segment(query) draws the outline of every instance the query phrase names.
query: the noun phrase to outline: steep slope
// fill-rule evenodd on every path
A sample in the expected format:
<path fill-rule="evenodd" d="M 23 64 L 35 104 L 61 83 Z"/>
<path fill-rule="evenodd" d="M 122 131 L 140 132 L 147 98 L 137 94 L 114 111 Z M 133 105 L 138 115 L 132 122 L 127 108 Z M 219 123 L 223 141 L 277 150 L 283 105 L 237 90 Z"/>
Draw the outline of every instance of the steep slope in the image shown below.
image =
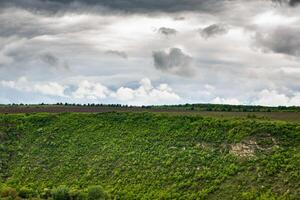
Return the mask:
<path fill-rule="evenodd" d="M 53 114 L 0 115 L 0 173 L 3 185 L 19 189 L 23 187 L 30 188 L 35 191 L 35 196 L 40 196 L 46 188 L 50 189 L 63 185 L 78 191 L 83 190 L 90 185 L 101 185 L 111 198 L 122 199 L 197 199 L 201 198 L 220 199 L 256 199 L 284 198 L 297 199 L 300 195 L 300 124 L 294 123 L 262 121 L 254 119 L 223 119 L 205 118 L 197 116 L 175 116 L 145 113 L 114 113 L 80 114 L 73 113 Z"/>

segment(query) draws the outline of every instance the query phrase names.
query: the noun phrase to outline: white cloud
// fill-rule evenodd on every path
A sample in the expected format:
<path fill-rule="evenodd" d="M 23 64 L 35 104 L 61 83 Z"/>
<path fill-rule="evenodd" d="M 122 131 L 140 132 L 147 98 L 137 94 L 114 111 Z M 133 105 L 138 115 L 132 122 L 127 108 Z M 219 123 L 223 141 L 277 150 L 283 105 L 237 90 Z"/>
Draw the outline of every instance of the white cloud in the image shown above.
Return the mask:
<path fill-rule="evenodd" d="M 273 90 L 269 91 L 270 90 L 262 90 L 258 95 L 258 100 L 255 101 L 254 104 L 261 105 L 274 106 L 281 105 L 285 105 L 289 102 L 289 98 L 283 94 L 279 94 L 277 91 Z"/>
<path fill-rule="evenodd" d="M 206 90 L 210 92 L 216 91 L 215 90 L 216 88 L 214 86 L 207 84 L 206 83 L 204 87 L 205 89 Z"/>
<path fill-rule="evenodd" d="M 123 87 L 119 88 L 115 94 L 116 98 L 122 101 L 129 102 L 134 102 L 134 104 L 139 104 L 137 105 L 146 104 L 161 104 L 174 103 L 179 102 L 180 98 L 167 84 L 161 84 L 157 87 L 154 87 L 151 82 L 149 78 L 145 78 L 140 81 L 140 85 L 137 89 L 133 89 L 125 87 Z"/>
<path fill-rule="evenodd" d="M 290 17 L 282 15 L 278 14 L 280 13 L 276 13 L 273 11 L 266 11 L 268 12 L 261 13 L 254 17 L 253 22 L 254 24 L 262 26 L 274 26 L 291 24 L 297 21 L 298 20 L 297 17 Z"/>
<path fill-rule="evenodd" d="M 133 89 L 124 87 L 122 87 L 118 89 L 116 93 L 116 97 L 122 101 L 126 101 L 131 100 L 134 98 L 134 93 L 135 91 Z"/>
<path fill-rule="evenodd" d="M 42 94 L 55 96 L 59 96 L 63 97 L 65 96 L 64 92 L 66 88 L 66 87 L 59 84 L 55 82 L 48 82 L 50 83 L 41 84 L 37 84 L 33 86 L 34 91 L 39 92 Z"/>
<path fill-rule="evenodd" d="M 216 104 L 223 104 L 236 105 L 240 105 L 241 103 L 238 99 L 234 98 L 223 98 L 217 97 L 211 101 L 211 103 Z"/>
<path fill-rule="evenodd" d="M 14 89 L 20 91 L 31 93 L 38 93 L 43 95 L 47 95 L 55 97 L 64 97 L 69 100 L 73 99 L 84 100 L 106 100 L 108 99 L 115 103 L 124 103 L 138 105 L 161 104 L 174 103 L 179 102 L 180 98 L 172 89 L 169 85 L 165 84 L 160 84 L 156 87 L 153 86 L 151 80 L 147 78 L 142 79 L 139 83 L 141 85 L 135 89 L 123 86 L 115 90 L 111 90 L 107 87 L 98 82 L 85 80 L 80 81 L 78 84 L 69 84 L 63 85 L 56 82 L 49 82 L 45 83 L 41 82 L 36 82 L 28 81 L 26 77 L 22 77 L 14 81 L 1 81 L 0 86 L 7 88 Z M 71 91 L 66 92 L 66 89 L 70 89 Z M 72 90 L 73 87 L 77 88 Z"/>
<path fill-rule="evenodd" d="M 46 95 L 55 96 L 65 97 L 65 96 L 64 92 L 67 87 L 59 84 L 55 82 L 41 83 L 35 82 L 37 83 L 28 81 L 26 77 L 22 77 L 15 81 L 8 81 L 2 80 L 0 83 L 1 86 L 17 90 L 21 91 L 30 92 L 34 92 Z"/>
<path fill-rule="evenodd" d="M 254 104 L 258 105 L 271 106 L 279 106 L 286 105 L 291 106 L 300 105 L 300 93 L 295 93 L 294 96 L 290 97 L 284 94 L 281 94 L 274 90 L 268 90 L 266 89 L 262 91 L 256 96 L 258 96 L 256 101 L 254 101 Z"/>
<path fill-rule="evenodd" d="M 86 80 L 85 81 L 81 81 L 78 86 L 77 90 L 72 93 L 72 97 L 79 99 L 93 99 L 91 100 L 98 99 L 103 99 L 109 96 L 110 92 L 108 88 L 99 83 L 93 83 Z"/>
<path fill-rule="evenodd" d="M 72 93 L 71 97 L 80 99 L 101 100 L 111 98 L 114 102 L 118 102 L 137 105 L 142 105 L 171 103 L 178 102 L 181 98 L 166 84 L 161 84 L 156 87 L 153 86 L 151 80 L 148 78 L 144 78 L 139 82 L 140 86 L 135 89 L 123 86 L 119 88 L 114 91 L 109 89 L 105 86 L 100 83 L 91 82 L 86 80 L 79 83 L 78 89 Z"/>
<path fill-rule="evenodd" d="M 300 106 L 300 93 L 296 93 L 295 96 L 294 96 L 290 99 L 289 104 L 291 106 Z"/>

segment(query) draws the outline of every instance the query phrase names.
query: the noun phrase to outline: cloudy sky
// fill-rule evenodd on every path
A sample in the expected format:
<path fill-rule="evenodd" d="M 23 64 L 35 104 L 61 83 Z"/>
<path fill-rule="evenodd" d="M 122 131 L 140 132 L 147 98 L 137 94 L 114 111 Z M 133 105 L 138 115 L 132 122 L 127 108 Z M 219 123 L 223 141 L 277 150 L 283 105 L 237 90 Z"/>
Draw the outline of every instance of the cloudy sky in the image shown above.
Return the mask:
<path fill-rule="evenodd" d="M 300 7 L 299 0 L 162 0 L 46 0 L 0 0 L 0 104 L 13 103 L 54 103 L 59 102 L 82 103 L 117 103 L 137 105 L 148 104 L 211 103 L 264 105 L 300 105 Z"/>

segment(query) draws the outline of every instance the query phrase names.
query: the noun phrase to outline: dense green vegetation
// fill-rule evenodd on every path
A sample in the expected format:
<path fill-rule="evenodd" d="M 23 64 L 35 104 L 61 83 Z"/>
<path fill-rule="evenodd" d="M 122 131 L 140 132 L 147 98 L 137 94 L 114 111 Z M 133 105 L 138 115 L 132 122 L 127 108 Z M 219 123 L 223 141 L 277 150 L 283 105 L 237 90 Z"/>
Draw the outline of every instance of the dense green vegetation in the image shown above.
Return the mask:
<path fill-rule="evenodd" d="M 32 198 L 77 199 L 299 199 L 300 193 L 300 124 L 292 123 L 260 120 L 255 118 L 241 119 L 220 119 L 195 116 L 186 116 L 146 113 L 113 113 L 85 114 L 68 113 L 56 114 L 36 114 L 0 115 L 0 198 L 5 199 Z"/>
<path fill-rule="evenodd" d="M 37 105 L 20 104 L 0 105 L 0 107 L 45 107 L 49 106 L 72 107 L 86 107 L 109 108 L 124 108 L 139 109 L 139 108 L 151 110 L 163 109 L 166 110 L 175 110 L 198 111 L 212 111 L 233 112 L 300 112 L 300 107 L 296 106 L 285 106 L 271 107 L 255 105 L 237 105 L 215 104 L 189 104 L 173 105 L 141 106 L 133 106 L 118 104 L 93 104 L 95 103 L 87 104 L 64 103 L 48 104 L 41 103 Z"/>
<path fill-rule="evenodd" d="M 270 107 L 262 106 L 256 105 L 258 106 L 252 105 L 254 106 L 248 105 L 234 105 L 214 104 L 184 104 L 180 105 L 175 105 L 155 106 L 151 106 L 148 108 L 153 108 L 174 109 L 179 109 L 197 111 L 213 111 L 234 112 L 300 112 L 300 107 L 294 106 L 289 106 L 291 107 L 286 106 Z"/>

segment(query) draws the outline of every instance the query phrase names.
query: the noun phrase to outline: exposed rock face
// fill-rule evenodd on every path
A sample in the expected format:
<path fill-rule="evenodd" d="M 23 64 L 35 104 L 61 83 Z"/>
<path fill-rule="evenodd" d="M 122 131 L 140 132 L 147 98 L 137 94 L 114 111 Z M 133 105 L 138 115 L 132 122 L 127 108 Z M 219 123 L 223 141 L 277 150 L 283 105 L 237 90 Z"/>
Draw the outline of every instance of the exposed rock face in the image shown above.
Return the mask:
<path fill-rule="evenodd" d="M 236 156 L 243 158 L 249 158 L 254 157 L 257 151 L 267 152 L 272 150 L 274 148 L 278 148 L 277 141 L 272 137 L 268 134 L 267 134 L 255 139 L 246 140 L 239 143 L 233 144 L 230 145 L 230 150 L 228 151 Z"/>
<path fill-rule="evenodd" d="M 230 153 L 231 153 L 239 157 L 251 157 L 255 156 L 255 150 L 258 149 L 258 146 L 256 142 L 257 141 L 251 140 L 244 142 L 230 145 Z"/>

